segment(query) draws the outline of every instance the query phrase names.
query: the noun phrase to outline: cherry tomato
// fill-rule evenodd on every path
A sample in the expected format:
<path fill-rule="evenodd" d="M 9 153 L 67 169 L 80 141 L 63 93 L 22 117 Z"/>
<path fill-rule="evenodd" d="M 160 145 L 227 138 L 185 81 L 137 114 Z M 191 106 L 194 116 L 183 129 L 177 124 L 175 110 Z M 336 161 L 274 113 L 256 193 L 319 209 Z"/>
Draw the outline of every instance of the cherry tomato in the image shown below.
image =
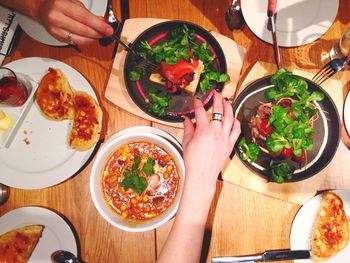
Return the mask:
<path fill-rule="evenodd" d="M 286 159 L 291 159 L 293 155 L 293 148 L 284 148 L 281 153 L 282 157 Z"/>
<path fill-rule="evenodd" d="M 266 118 L 264 119 L 262 119 L 259 129 L 260 134 L 265 137 L 268 137 L 274 129 L 274 127 L 273 126 L 269 126 L 268 123 L 268 119 Z"/>
<path fill-rule="evenodd" d="M 306 154 L 305 150 L 302 150 L 302 153 L 300 157 L 293 155 L 293 160 L 296 162 L 300 163 L 304 162 L 306 158 Z"/>

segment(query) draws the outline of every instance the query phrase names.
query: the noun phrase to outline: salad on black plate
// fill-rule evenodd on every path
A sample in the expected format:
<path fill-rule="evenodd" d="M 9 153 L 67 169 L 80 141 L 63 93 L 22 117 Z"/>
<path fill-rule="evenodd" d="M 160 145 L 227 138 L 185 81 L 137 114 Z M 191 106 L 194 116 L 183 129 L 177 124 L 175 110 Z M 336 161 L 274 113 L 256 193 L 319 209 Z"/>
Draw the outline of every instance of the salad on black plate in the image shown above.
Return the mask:
<path fill-rule="evenodd" d="M 159 44 L 157 40 L 162 38 L 161 34 L 156 41 L 141 41 L 137 49 L 142 56 L 160 65 L 160 71 L 149 75 L 143 68 L 134 65 L 128 76 L 130 81 L 138 81 L 143 77 L 147 77 L 150 82 L 144 87 L 147 106 L 147 111 L 152 113 L 160 117 L 167 115 L 169 111 L 170 100 L 174 97 L 184 93 L 190 96 L 197 94 L 207 94 L 215 84 L 229 81 L 229 75 L 216 70 L 214 66 L 217 58 L 210 46 L 206 41 L 196 34 L 195 30 L 184 24 L 173 29 L 166 34 L 166 41 Z"/>
<path fill-rule="evenodd" d="M 314 123 L 318 117 L 318 109 L 316 108 L 315 101 L 322 101 L 326 95 L 320 91 L 308 92 L 308 84 L 304 79 L 292 74 L 289 70 L 282 68 L 277 71 L 271 78 L 271 82 L 273 86 L 265 90 L 264 94 L 268 102 L 262 103 L 257 108 L 256 114 L 251 117 L 248 123 L 251 133 L 249 142 L 246 136 L 242 137 L 237 144 L 241 159 L 251 163 L 255 162 L 261 153 L 263 152 L 271 157 L 268 167 L 266 171 L 270 181 L 280 183 L 292 180 L 297 165 L 302 165 L 306 166 L 308 159 L 308 152 L 311 151 L 314 145 L 315 134 Z"/>

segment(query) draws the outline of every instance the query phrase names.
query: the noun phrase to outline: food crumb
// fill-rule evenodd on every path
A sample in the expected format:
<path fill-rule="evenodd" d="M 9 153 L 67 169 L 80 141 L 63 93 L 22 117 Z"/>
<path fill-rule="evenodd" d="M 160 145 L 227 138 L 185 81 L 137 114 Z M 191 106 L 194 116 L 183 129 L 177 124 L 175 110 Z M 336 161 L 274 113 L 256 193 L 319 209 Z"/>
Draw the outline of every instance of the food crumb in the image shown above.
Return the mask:
<path fill-rule="evenodd" d="M 28 145 L 30 144 L 30 142 L 28 138 L 26 138 L 24 139 L 23 140 L 26 145 Z"/>
<path fill-rule="evenodd" d="M 25 130 L 22 132 L 26 135 L 29 133 L 27 132 L 29 131 Z"/>

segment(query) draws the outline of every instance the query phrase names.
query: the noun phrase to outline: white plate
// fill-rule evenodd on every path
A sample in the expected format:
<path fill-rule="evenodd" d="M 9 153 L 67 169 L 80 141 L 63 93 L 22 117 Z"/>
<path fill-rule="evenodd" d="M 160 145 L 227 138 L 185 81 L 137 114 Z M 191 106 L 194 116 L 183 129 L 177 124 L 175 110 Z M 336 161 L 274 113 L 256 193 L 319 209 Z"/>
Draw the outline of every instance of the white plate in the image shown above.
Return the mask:
<path fill-rule="evenodd" d="M 0 235 L 14 229 L 22 227 L 27 225 L 40 224 L 45 226 L 42 236 L 32 254 L 28 263 L 51 262 L 50 257 L 53 252 L 57 250 L 67 250 L 77 255 L 77 244 L 73 233 L 66 221 L 57 214 L 45 208 L 39 207 L 22 207 L 8 212 L 0 218 Z"/>
<path fill-rule="evenodd" d="M 338 12 L 339 0 L 279 0 L 277 4 L 276 32 L 277 32 L 278 46 L 290 47 L 297 46 L 309 43 L 315 40 L 325 33 L 332 24 Z M 242 11 L 247 24 L 256 36 L 265 41 L 272 44 L 272 39 L 271 32 L 267 30 L 267 6 L 268 0 L 241 0 Z"/>
<path fill-rule="evenodd" d="M 343 115 L 345 127 L 348 134 L 350 137 L 350 92 L 348 92 L 344 105 Z"/>
<path fill-rule="evenodd" d="M 67 43 L 59 41 L 49 34 L 45 28 L 40 24 L 34 20 L 20 13 L 16 12 L 16 18 L 23 31 L 27 33 L 31 37 L 39 42 L 49 45 L 56 46 L 66 46 Z M 104 16 L 106 10 L 107 4 L 107 0 L 80 0 L 85 6 L 88 9 L 94 14 L 98 16 Z"/>
<path fill-rule="evenodd" d="M 309 250 L 310 248 L 310 239 L 312 228 L 318 212 L 320 205 L 321 199 L 321 195 L 317 195 L 311 199 L 301 207 L 296 215 L 292 224 L 290 238 L 290 246 L 292 250 L 304 249 Z M 344 249 L 335 256 L 325 262 L 329 263 L 333 263 L 348 262 L 350 255 L 350 243 Z M 332 190 L 336 193 L 343 199 L 345 211 L 348 217 L 350 216 L 350 190 Z M 298 260 L 297 263 L 306 263 L 313 262 L 308 259 L 306 260 Z"/>
<path fill-rule="evenodd" d="M 68 147 L 67 142 L 67 134 L 70 129 L 72 124 L 72 120 L 56 121 L 51 121 L 43 117 L 36 103 L 34 103 L 28 112 L 9 148 L 4 148 L 0 149 L 0 182 L 12 187 L 24 189 L 38 189 L 43 188 L 57 184 L 67 179 L 76 173 L 87 161 L 93 151 L 94 147 L 86 151 L 77 151 Z M 18 72 L 28 75 L 39 82 L 49 67 L 58 68 L 67 76 L 72 89 L 77 90 L 85 91 L 98 102 L 95 94 L 89 83 L 78 71 L 64 63 L 48 58 L 26 58 L 9 63 L 6 66 Z M 27 145 L 24 141 L 26 138 L 31 143 Z"/>

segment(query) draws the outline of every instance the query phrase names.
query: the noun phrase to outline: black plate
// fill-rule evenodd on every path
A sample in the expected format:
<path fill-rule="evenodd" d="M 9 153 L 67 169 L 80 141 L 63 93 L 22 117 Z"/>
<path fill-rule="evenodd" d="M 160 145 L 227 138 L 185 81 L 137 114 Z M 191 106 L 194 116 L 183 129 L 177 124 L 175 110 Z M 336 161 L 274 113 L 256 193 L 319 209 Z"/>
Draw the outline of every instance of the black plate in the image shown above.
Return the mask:
<path fill-rule="evenodd" d="M 194 117 L 193 106 L 193 97 L 181 91 L 179 94 L 171 94 L 171 99 L 169 107 L 169 114 L 162 117 L 147 111 L 149 105 L 144 101 L 148 94 L 147 91 L 147 87 L 154 86 L 164 90 L 164 86 L 150 81 L 149 78 L 150 74 L 146 74 L 146 76 L 141 77 L 139 81 L 141 91 L 139 90 L 137 81 L 131 81 L 129 78 L 129 73 L 132 69 L 134 65 L 133 56 L 127 53 L 124 69 L 124 77 L 126 86 L 129 94 L 138 107 L 148 114 L 155 118 L 165 121 L 172 122 L 182 122 L 181 115 L 186 115 L 192 118 Z M 167 36 L 159 37 L 176 28 L 181 27 L 185 24 L 196 32 L 196 42 L 201 43 L 205 40 L 210 46 L 217 58 L 212 65 L 212 69 L 226 74 L 227 67 L 223 51 L 216 39 L 205 29 L 195 24 L 183 21 L 168 21 L 157 24 L 151 27 L 139 35 L 137 39 L 133 42 L 132 47 L 137 50 L 142 40 L 151 43 L 158 37 L 161 38 L 152 45 L 160 45 L 167 41 Z M 221 92 L 225 83 L 220 83 L 213 86 L 211 90 L 207 94 L 203 94 L 197 90 L 196 96 L 200 98 L 207 109 L 212 105 L 212 90 L 215 89 Z"/>
<path fill-rule="evenodd" d="M 322 88 L 311 81 L 305 78 L 298 76 L 303 79 L 308 83 L 308 91 L 320 91 L 325 94 L 325 98 L 321 101 L 316 103 L 322 109 L 318 111 L 319 116 L 314 125 L 315 132 L 314 139 L 314 146 L 312 150 L 307 152 L 307 165 L 305 169 L 305 164 L 299 164 L 291 160 L 285 160 L 297 168 L 290 183 L 303 180 L 321 171 L 332 159 L 338 147 L 340 135 L 340 123 L 339 116 L 335 104 L 326 92 Z M 251 130 L 248 126 L 249 121 L 253 115 L 255 115 L 260 102 L 264 103 L 270 101 L 264 97 L 264 90 L 271 86 L 271 75 L 260 79 L 254 82 L 244 89 L 237 98 L 233 106 L 236 118 L 241 121 L 242 131 L 241 136 L 245 136 L 248 142 L 252 140 Z M 241 160 L 246 166 L 261 176 L 267 178 L 265 169 L 267 168 L 272 157 L 261 151 L 260 152 L 258 159 L 255 163 L 251 163 Z M 239 152 L 236 144 L 235 149 L 237 153 Z"/>

